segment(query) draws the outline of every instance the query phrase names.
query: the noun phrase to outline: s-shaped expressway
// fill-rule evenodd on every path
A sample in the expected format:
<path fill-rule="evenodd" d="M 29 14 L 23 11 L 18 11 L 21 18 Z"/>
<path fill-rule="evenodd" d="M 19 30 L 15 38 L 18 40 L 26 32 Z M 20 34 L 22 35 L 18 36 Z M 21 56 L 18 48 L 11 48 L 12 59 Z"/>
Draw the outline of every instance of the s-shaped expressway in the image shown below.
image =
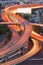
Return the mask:
<path fill-rule="evenodd" d="M 34 25 L 30 23 L 26 20 L 20 16 L 16 14 L 16 10 L 19 8 L 22 8 L 29 7 L 33 9 L 34 8 L 43 8 L 43 5 L 33 5 L 35 4 L 31 5 L 26 5 L 28 4 L 24 5 L 18 5 L 12 6 L 5 8 L 5 12 L 3 13 L 2 18 L 4 19 L 5 23 L 3 22 L 1 23 L 0 21 L 0 24 L 20 24 L 21 25 L 22 24 L 24 26 L 22 30 L 23 30 L 24 33 L 23 33 L 21 37 L 18 37 L 20 38 L 15 41 L 14 42 L 14 37 L 13 40 L 11 40 L 8 44 L 7 43 L 5 47 L 4 45 L 4 47 L 0 49 L 0 59 L 2 59 L 2 57 L 5 61 L 4 57 L 8 58 L 8 61 L 4 62 L 6 63 L 0 63 L 0 65 L 8 65 L 17 64 L 21 62 L 26 60 L 27 59 L 31 57 L 37 53 L 38 53 L 38 52 L 41 48 L 41 46 L 39 42 L 33 39 L 32 38 L 33 44 L 33 46 L 31 50 L 24 55 L 21 56 L 15 59 L 13 59 L 9 61 L 9 53 L 10 54 L 13 52 L 17 51 L 19 49 L 24 45 L 25 45 L 25 43 L 29 37 L 35 38 L 36 39 L 42 42 L 43 42 L 43 37 L 33 31 L 32 30 L 32 25 Z M 21 29 L 16 25 L 11 25 L 13 26 L 9 25 L 8 26 L 10 30 L 11 28 L 12 34 L 14 34 L 14 30 L 19 31 Z M 13 11 L 14 9 L 14 13 Z"/>

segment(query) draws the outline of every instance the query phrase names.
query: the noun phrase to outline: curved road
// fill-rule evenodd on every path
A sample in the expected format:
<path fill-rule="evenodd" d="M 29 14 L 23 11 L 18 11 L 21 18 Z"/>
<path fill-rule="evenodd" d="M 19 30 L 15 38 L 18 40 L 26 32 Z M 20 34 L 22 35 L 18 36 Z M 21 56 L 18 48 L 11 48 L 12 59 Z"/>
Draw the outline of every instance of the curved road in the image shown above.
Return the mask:
<path fill-rule="evenodd" d="M 12 45 L 9 44 L 1 49 L 0 49 L 0 56 L 3 56 L 5 55 L 11 51 L 14 50 L 14 51 L 18 50 L 20 48 L 23 46 L 23 44 L 25 44 L 25 41 L 28 39 L 29 36 L 31 36 L 31 37 L 35 38 L 43 42 L 43 37 L 34 32 L 34 31 L 32 31 L 32 27 L 31 27 L 32 25 L 30 23 L 18 15 L 16 14 L 15 10 L 16 11 L 16 9 L 18 9 L 18 8 L 31 7 L 31 8 L 40 8 L 40 7 L 43 8 L 43 5 L 23 5 L 21 6 L 21 5 L 11 6 L 11 7 L 5 8 L 5 13 L 2 15 L 2 18 L 5 20 L 5 23 L 6 21 L 9 22 L 10 21 L 10 22 L 16 22 L 16 23 L 19 22 L 20 24 L 22 23 L 24 25 L 24 32 L 22 36 L 19 40 L 17 40 L 16 42 L 14 40 L 12 41 Z M 10 65 L 14 63 L 16 64 L 23 61 L 26 60 L 27 58 L 29 58 L 38 52 L 41 49 L 41 46 L 39 46 L 39 43 L 38 44 L 36 40 L 32 39 L 33 40 L 33 44 L 34 44 L 33 48 L 31 49 L 30 52 L 28 52 L 28 53 L 18 58 L 5 63 L 0 65 Z M 13 29 L 14 30 L 14 29 L 18 31 L 21 29 L 16 26 L 16 25 L 11 26 L 11 25 L 8 25 L 8 27 L 12 30 Z M 12 12 L 14 10 L 14 12 Z M 21 21 L 19 22 L 19 21 Z M 22 22 L 20 23 L 20 22 Z M 12 32 L 13 33 L 13 32 Z M 35 51 L 36 50 L 36 51 Z"/>

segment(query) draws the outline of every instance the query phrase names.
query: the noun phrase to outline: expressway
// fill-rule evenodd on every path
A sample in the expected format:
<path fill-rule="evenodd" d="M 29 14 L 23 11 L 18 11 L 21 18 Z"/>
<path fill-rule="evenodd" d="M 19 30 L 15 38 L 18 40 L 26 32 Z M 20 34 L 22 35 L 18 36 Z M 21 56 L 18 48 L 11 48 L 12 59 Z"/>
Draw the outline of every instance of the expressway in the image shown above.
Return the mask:
<path fill-rule="evenodd" d="M 33 9 L 33 8 L 43 8 L 43 5 L 28 5 L 26 4 L 26 5 L 22 5 L 22 6 L 21 5 L 12 6 L 5 8 L 5 12 L 3 13 L 2 18 L 4 19 L 6 25 L 6 23 L 10 30 L 11 29 L 13 35 L 14 35 L 14 30 L 19 31 L 22 29 L 24 33 L 16 41 L 14 41 L 14 38 L 7 45 L 0 49 L 0 57 L 3 57 L 6 56 L 7 57 L 8 56 L 8 53 L 12 52 L 13 51 L 15 52 L 16 50 L 20 49 L 22 46 L 25 45 L 26 40 L 31 36 L 32 38 L 38 39 L 39 41 L 43 42 L 43 37 L 33 31 L 32 31 L 32 26 L 31 23 L 30 23 L 26 20 L 20 16 L 16 14 L 16 11 L 18 8 L 26 8 L 26 7 L 29 7 Z M 10 61 L 7 61 L 7 62 L 0 64 L 0 65 L 11 65 L 11 64 L 16 64 L 21 62 L 31 57 L 31 56 L 35 55 L 41 49 L 41 47 L 40 45 L 39 42 L 36 41 L 36 40 L 32 39 L 33 42 L 33 48 L 29 52 L 22 56 L 15 59 L 14 59 Z M 16 24 L 20 24 L 20 25 L 23 25 L 23 29 L 17 26 Z M 9 25 L 9 24 L 13 24 L 13 25 Z M 4 24 L 4 22 L 2 24 Z M 16 22 L 14 23 L 14 22 Z M 1 23 L 0 23 L 1 24 Z M 14 25 L 15 24 L 15 25 Z M 13 36 L 12 36 L 13 37 Z"/>
<path fill-rule="evenodd" d="M 23 20 L 25 20 L 23 18 L 18 15 L 16 15 L 16 10 L 20 8 L 20 9 L 23 8 L 27 8 L 25 7 L 29 8 L 28 7 L 32 9 L 39 8 L 43 8 L 43 5 L 37 5 L 39 4 L 34 5 L 36 4 L 31 5 L 27 5 L 23 4 L 25 5 L 18 5 L 9 7 L 4 10 L 13 16 L 17 18 L 22 21 Z M 37 39 L 43 42 L 43 37 L 34 32 L 32 32 L 31 35 L 32 37 Z M 36 24 L 39 26 L 41 25 Z M 11 16 L 10 17 L 12 20 Z M 32 25 L 31 22 L 30 24 Z M 43 25 L 42 23 L 41 26 Z M 35 33 L 35 34 L 34 35 L 34 33 Z"/>

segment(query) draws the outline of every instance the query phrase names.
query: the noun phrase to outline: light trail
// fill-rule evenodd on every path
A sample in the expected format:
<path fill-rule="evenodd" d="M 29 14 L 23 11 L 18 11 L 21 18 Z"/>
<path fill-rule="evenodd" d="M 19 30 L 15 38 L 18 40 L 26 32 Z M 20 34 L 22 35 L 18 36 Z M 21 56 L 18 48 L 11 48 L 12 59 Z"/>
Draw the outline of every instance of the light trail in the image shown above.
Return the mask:
<path fill-rule="evenodd" d="M 36 40 L 32 39 L 32 40 L 34 44 L 34 45 L 32 49 L 32 50 L 29 51 L 29 52 L 22 56 L 18 58 L 8 62 L 1 65 L 6 65 L 17 64 L 31 57 L 37 53 L 41 48 L 41 46 L 39 46 L 39 42 Z M 36 44 L 35 45 L 35 43 L 36 43 Z M 37 47 L 37 48 L 36 49 L 36 47 Z"/>
<path fill-rule="evenodd" d="M 5 24 L 11 24 L 6 22 L 8 22 L 10 21 L 10 22 L 15 22 L 15 23 L 18 23 L 16 22 L 17 20 L 21 22 L 20 24 L 22 23 L 24 27 L 24 32 L 23 35 L 21 36 L 21 38 L 18 39 L 18 40 L 16 40 L 16 42 L 14 41 L 14 39 L 13 40 L 11 40 L 11 43 L 8 44 L 7 46 L 4 47 L 2 49 L 0 49 L 0 57 L 2 57 L 2 56 L 4 57 L 4 56 L 7 56 L 7 54 L 13 51 L 15 52 L 16 50 L 20 49 L 23 45 L 25 45 L 25 41 L 29 38 L 30 35 L 32 37 L 34 38 L 37 39 L 43 42 L 43 37 L 33 31 L 32 31 L 32 26 L 33 24 L 30 23 L 23 18 L 16 14 L 16 12 L 15 13 L 16 9 L 20 8 L 29 7 L 33 9 L 35 9 L 35 8 L 43 8 L 43 5 L 40 5 L 38 4 L 38 5 L 34 5 L 34 4 L 33 5 L 28 5 L 26 4 L 26 5 L 16 5 L 16 6 L 11 6 L 11 7 L 5 8 L 5 13 L 2 15 L 2 17 L 5 20 L 6 23 Z M 33 48 L 27 53 L 26 54 L 20 57 L 17 58 L 10 61 L 7 61 L 7 62 L 0 64 L 0 65 L 11 65 L 11 64 L 17 64 L 31 57 L 36 54 L 37 52 L 39 52 L 39 50 L 41 49 L 41 47 L 40 45 L 39 42 L 36 41 L 36 40 L 32 39 L 33 42 Z M 16 27 L 16 30 L 20 30 L 20 28 L 18 28 L 18 26 L 14 25 L 12 27 L 11 25 L 8 25 L 9 28 L 14 31 L 15 28 Z M 12 32 L 12 35 L 14 32 Z M 14 11 L 12 12 L 12 11 Z M 8 14 L 10 14 L 8 15 Z M 12 17 L 12 16 L 14 16 Z M 13 18 L 14 17 L 14 18 Z"/>
<path fill-rule="evenodd" d="M 11 22 L 0 22 L 0 24 L 12 25 L 21 25 L 19 23 Z"/>
<path fill-rule="evenodd" d="M 29 23 L 33 26 L 38 26 L 43 27 L 43 24 L 31 23 Z"/>

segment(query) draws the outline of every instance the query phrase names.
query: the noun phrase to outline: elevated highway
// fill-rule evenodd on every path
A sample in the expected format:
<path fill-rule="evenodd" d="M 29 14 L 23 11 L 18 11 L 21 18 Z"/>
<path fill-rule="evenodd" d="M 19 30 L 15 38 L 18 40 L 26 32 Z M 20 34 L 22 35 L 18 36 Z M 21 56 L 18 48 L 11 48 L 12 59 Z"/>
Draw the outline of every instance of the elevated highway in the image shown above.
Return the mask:
<path fill-rule="evenodd" d="M 26 4 L 26 5 L 16 5 L 16 6 L 10 6 L 11 7 L 5 8 L 5 12 L 3 14 L 2 17 L 6 23 L 5 24 L 13 24 L 12 26 L 11 25 L 8 25 L 8 26 L 11 29 L 11 32 L 12 30 L 20 31 L 22 29 L 17 26 L 17 25 L 14 25 L 14 22 L 15 22 L 15 24 L 17 24 L 18 21 L 18 24 L 22 24 L 24 26 L 24 29 L 23 28 L 24 32 L 23 35 L 20 37 L 15 42 L 14 39 L 13 40 L 11 40 L 11 42 L 9 42 L 7 45 L 0 49 L 0 57 L 2 57 L 3 58 L 5 56 L 7 57 L 8 56 L 8 53 L 12 52 L 13 51 L 15 52 L 16 50 L 20 49 L 23 45 L 25 45 L 25 43 L 31 35 L 32 38 L 38 39 L 40 41 L 43 42 L 43 37 L 33 31 L 32 31 L 32 26 L 31 23 L 28 22 L 28 21 L 16 14 L 16 9 L 18 9 L 18 8 L 30 7 L 30 8 L 35 9 L 35 8 L 43 8 L 43 5 L 40 5 L 38 4 L 38 5 L 34 5 L 34 4 L 33 5 L 28 5 Z M 35 55 L 41 49 L 41 46 L 40 45 L 39 42 L 37 42 L 36 40 L 32 39 L 33 42 L 33 48 L 29 52 L 22 56 L 12 60 L 11 61 L 7 61 L 7 62 L 0 64 L 0 65 L 11 65 L 11 64 L 17 64 L 31 57 L 31 56 Z M 12 22 L 12 23 L 8 23 L 8 22 Z M 13 35 L 13 32 L 12 32 Z M 12 12 L 12 11 L 14 11 Z M 0 24 L 1 24 L 1 23 Z M 4 23 L 3 23 L 4 24 Z"/>

